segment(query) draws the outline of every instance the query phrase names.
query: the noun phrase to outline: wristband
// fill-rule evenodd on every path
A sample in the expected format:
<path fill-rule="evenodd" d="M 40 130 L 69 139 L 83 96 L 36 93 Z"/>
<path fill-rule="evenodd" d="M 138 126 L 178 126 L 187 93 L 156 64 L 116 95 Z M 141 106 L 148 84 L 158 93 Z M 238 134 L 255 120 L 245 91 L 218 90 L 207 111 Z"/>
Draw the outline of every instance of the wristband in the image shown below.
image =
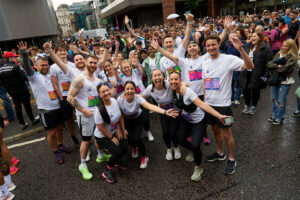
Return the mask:
<path fill-rule="evenodd" d="M 194 23 L 192 22 L 194 21 L 190 22 L 188 20 L 187 25 L 192 25 Z"/>
<path fill-rule="evenodd" d="M 166 115 L 167 111 L 166 109 L 164 112 L 164 115 Z"/>
<path fill-rule="evenodd" d="M 47 50 L 45 50 L 43 51 L 49 52 L 53 50 L 51 49 Z"/>

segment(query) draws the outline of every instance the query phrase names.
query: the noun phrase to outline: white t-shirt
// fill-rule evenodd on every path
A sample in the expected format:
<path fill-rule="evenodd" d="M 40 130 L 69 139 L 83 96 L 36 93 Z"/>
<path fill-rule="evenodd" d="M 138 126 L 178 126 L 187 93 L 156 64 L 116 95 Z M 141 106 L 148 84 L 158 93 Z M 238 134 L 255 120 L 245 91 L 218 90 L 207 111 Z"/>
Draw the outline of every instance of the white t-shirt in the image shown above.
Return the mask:
<path fill-rule="evenodd" d="M 119 97 L 118 97 L 117 101 L 120 108 L 126 118 L 137 118 L 142 112 L 141 106 L 145 101 L 145 99 L 138 95 L 135 95 L 135 97 L 133 101 L 131 103 L 127 102 L 126 98 L 121 96 Z"/>
<path fill-rule="evenodd" d="M 148 55 L 149 62 L 149 66 L 151 70 L 151 71 L 157 69 L 155 62 L 155 58 L 157 57 L 154 57 L 153 59 L 149 56 Z M 143 68 L 145 68 L 145 59 L 142 64 Z"/>
<path fill-rule="evenodd" d="M 144 92 L 143 95 L 147 97 L 151 96 L 159 105 L 160 103 L 160 107 L 166 110 L 170 108 L 174 108 L 174 106 L 173 101 L 174 101 L 173 97 L 173 93 L 172 89 L 169 84 L 169 82 L 165 80 L 165 88 L 161 89 L 163 90 L 158 90 L 154 88 L 153 92 L 151 92 L 153 86 L 152 84 L 147 87 Z"/>
<path fill-rule="evenodd" d="M 175 48 L 178 48 L 181 44 L 182 46 L 182 42 L 183 42 L 181 38 L 178 36 L 177 37 L 175 40 Z"/>
<path fill-rule="evenodd" d="M 182 70 L 187 71 L 181 74 L 187 75 L 188 76 L 182 79 L 184 80 L 188 80 L 189 84 L 189 86 L 198 96 L 203 95 L 203 83 L 204 81 L 202 77 L 202 62 L 210 57 L 208 53 L 204 54 L 206 55 L 201 56 L 197 59 L 194 60 L 189 58 L 180 58 L 179 56 L 179 66 L 181 66 Z"/>
<path fill-rule="evenodd" d="M 114 98 L 111 98 L 111 105 L 107 106 L 105 106 L 107 110 L 108 114 L 110 118 L 111 123 L 109 124 L 105 123 L 100 113 L 98 107 L 95 111 L 94 116 L 95 124 L 104 124 L 105 129 L 113 136 L 116 131 L 121 115 L 121 112 L 117 102 Z M 100 131 L 97 127 L 94 132 L 95 137 L 100 138 L 106 137 L 100 132 Z"/>
<path fill-rule="evenodd" d="M 221 54 L 218 58 L 214 59 L 209 58 L 202 63 L 202 71 L 203 79 L 205 79 L 205 84 L 206 90 L 205 97 L 205 101 L 209 104 L 213 106 L 218 106 L 222 107 L 231 105 L 231 101 L 232 91 L 231 87 L 232 81 L 233 71 L 241 71 L 244 61 L 237 56 Z"/>
<path fill-rule="evenodd" d="M 67 96 L 71 81 L 63 72 L 59 66 L 56 64 L 54 64 L 50 66 L 50 75 L 54 77 L 57 77 L 59 87 L 60 91 L 62 94 L 62 96 Z M 76 67 L 74 63 L 70 62 L 67 63 L 68 68 L 71 68 L 76 69 Z"/>
<path fill-rule="evenodd" d="M 182 118 L 191 123 L 197 123 L 201 121 L 204 117 L 204 113 L 198 106 L 197 108 L 194 112 L 190 113 L 187 112 L 183 110 L 181 114 Z M 190 88 L 186 88 L 185 95 L 184 93 L 183 100 L 184 104 L 187 105 L 193 104 L 193 101 L 197 98 L 198 98 L 197 94 L 191 89 Z M 177 98 L 179 98 L 179 94 L 177 94 Z"/>
<path fill-rule="evenodd" d="M 55 92 L 52 84 L 51 79 L 49 74 L 45 75 L 43 75 L 37 72 L 33 72 L 35 73 L 32 76 L 28 76 L 33 93 L 37 104 L 38 109 L 51 110 L 55 110 L 60 108 L 60 104 L 57 96 Z"/>
<path fill-rule="evenodd" d="M 81 74 L 85 71 L 83 70 L 84 71 L 79 70 L 76 66 L 76 68 L 68 68 L 67 70 L 66 77 L 70 79 L 71 82 L 76 76 L 78 76 L 80 74 Z"/>
<path fill-rule="evenodd" d="M 171 60 L 164 56 L 160 59 L 160 69 L 164 72 L 166 73 L 166 79 L 169 80 L 169 73 L 173 70 L 179 70 L 177 71 L 181 72 L 181 68 L 178 66 Z M 175 48 L 172 54 L 173 55 L 179 57 L 184 58 L 185 56 L 186 49 L 181 45 L 176 49 Z M 181 77 L 186 77 L 186 75 L 181 73 Z M 182 79 L 182 81 L 188 81 L 183 79 Z"/>
<path fill-rule="evenodd" d="M 137 94 L 144 93 L 142 92 L 146 89 L 145 88 L 142 82 L 142 72 L 139 76 L 136 69 L 135 68 L 132 72 L 132 76 L 129 77 L 123 74 L 120 75 L 121 77 L 122 82 L 121 83 L 123 86 L 124 87 L 126 82 L 129 81 L 133 81 L 135 84 L 137 88 Z"/>

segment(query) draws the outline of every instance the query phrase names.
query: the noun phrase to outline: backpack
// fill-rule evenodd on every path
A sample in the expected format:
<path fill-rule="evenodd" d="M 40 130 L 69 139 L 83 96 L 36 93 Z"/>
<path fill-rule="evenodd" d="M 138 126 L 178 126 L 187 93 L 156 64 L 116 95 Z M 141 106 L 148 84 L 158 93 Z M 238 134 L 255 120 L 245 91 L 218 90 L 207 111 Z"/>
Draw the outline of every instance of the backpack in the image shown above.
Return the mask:
<path fill-rule="evenodd" d="M 275 29 L 278 33 L 279 36 L 278 37 L 276 41 L 281 41 L 282 33 L 281 29 Z"/>

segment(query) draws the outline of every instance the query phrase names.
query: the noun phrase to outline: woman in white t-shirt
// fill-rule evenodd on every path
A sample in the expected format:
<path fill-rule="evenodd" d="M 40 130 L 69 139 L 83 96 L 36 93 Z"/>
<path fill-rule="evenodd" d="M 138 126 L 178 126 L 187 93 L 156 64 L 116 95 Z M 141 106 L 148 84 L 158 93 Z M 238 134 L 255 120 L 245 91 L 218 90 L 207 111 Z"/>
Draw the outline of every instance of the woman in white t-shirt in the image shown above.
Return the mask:
<path fill-rule="evenodd" d="M 143 126 L 143 122 L 145 119 L 145 112 L 141 109 L 141 105 L 144 108 L 160 114 L 175 118 L 179 113 L 173 109 L 165 110 L 157 106 L 153 105 L 149 103 L 142 97 L 136 94 L 136 84 L 132 81 L 126 81 L 124 89 L 124 95 L 121 95 L 117 100 L 119 106 L 124 116 L 125 126 L 128 133 L 128 142 L 132 149 L 132 157 L 137 159 L 138 155 L 137 149 L 141 155 L 141 163 L 140 168 L 142 169 L 146 168 L 149 160 L 148 156 L 146 156 L 146 152 L 144 143 L 140 136 L 142 131 Z"/>
<path fill-rule="evenodd" d="M 107 83 L 102 83 L 102 82 L 97 85 L 97 89 L 99 96 L 99 105 L 94 114 L 95 123 L 97 128 L 95 129 L 94 134 L 96 141 L 100 146 L 108 150 L 112 155 L 109 160 L 106 170 L 101 175 L 110 183 L 116 182 L 116 178 L 112 172 L 112 168 L 117 165 L 122 169 L 127 169 L 127 158 L 126 158 L 128 146 L 127 143 L 127 133 L 124 127 L 124 123 L 122 115 L 116 99 L 111 97 L 111 90 Z"/>
<path fill-rule="evenodd" d="M 181 114 L 179 129 L 178 140 L 179 144 L 185 148 L 192 151 L 192 154 L 188 154 L 186 158 L 186 162 L 191 162 L 195 161 L 194 172 L 190 180 L 197 181 L 201 180 L 201 174 L 203 173 L 203 169 L 201 165 L 202 157 L 202 153 L 200 147 L 204 134 L 206 130 L 206 124 L 204 116 L 205 114 L 201 109 L 217 118 L 222 121 L 229 116 L 222 115 L 216 111 L 208 104 L 202 101 L 192 89 L 188 88 L 182 93 L 180 90 L 182 84 L 180 74 L 174 71 L 169 74 L 169 79 L 170 85 L 174 93 L 173 92 L 174 101 L 176 108 L 180 110 Z M 192 137 L 191 143 L 186 139 L 191 135 Z"/>

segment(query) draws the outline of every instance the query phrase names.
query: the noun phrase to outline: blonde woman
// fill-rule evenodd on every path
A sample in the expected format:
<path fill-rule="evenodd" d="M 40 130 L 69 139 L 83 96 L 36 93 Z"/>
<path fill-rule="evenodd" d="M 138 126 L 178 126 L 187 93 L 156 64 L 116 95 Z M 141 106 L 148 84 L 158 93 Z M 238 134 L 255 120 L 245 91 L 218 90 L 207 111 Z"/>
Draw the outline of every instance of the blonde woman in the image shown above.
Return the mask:
<path fill-rule="evenodd" d="M 268 83 L 271 89 L 272 111 L 272 117 L 267 120 L 271 122 L 275 125 L 279 125 L 283 123 L 284 118 L 286 110 L 286 98 L 291 87 L 291 85 L 296 82 L 291 75 L 293 71 L 297 65 L 298 53 L 298 49 L 296 44 L 293 39 L 289 39 L 284 41 L 280 50 L 274 57 L 273 60 L 267 63 L 267 71 Z"/>

